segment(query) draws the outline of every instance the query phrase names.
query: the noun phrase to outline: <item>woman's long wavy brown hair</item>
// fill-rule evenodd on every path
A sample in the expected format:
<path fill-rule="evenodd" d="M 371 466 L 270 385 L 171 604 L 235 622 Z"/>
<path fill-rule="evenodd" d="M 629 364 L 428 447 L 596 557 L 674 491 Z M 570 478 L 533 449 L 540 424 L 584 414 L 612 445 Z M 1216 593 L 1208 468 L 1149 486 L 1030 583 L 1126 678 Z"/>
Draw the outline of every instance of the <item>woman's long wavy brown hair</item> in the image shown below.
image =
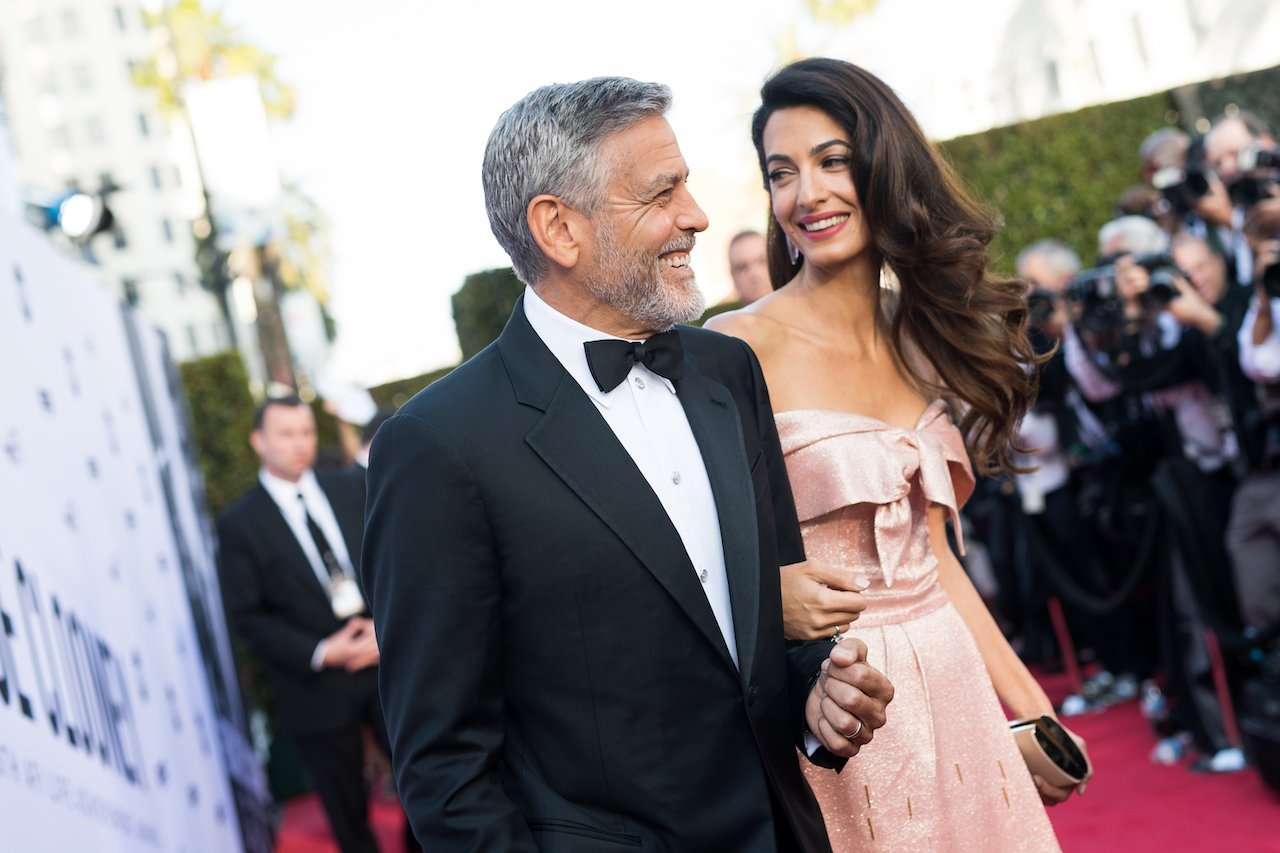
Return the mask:
<path fill-rule="evenodd" d="M 768 189 L 762 132 L 775 110 L 808 105 L 822 110 L 845 130 L 853 149 L 851 174 L 873 243 L 900 283 L 900 296 L 890 323 L 890 340 L 910 378 L 931 394 L 951 397 L 963 402 L 958 421 L 976 468 L 984 474 L 1020 470 L 1012 461 L 1019 421 L 1034 399 L 1036 355 L 1028 338 L 1025 286 L 1021 281 L 992 277 L 987 268 L 987 248 L 996 233 L 992 218 L 971 198 L 949 164 L 929 142 L 911 114 L 889 87 L 871 73 L 847 62 L 820 58 L 794 62 L 769 79 L 761 90 L 762 104 L 753 116 L 752 135 Z M 770 277 L 776 290 L 795 277 L 804 260 L 792 263 L 780 225 L 770 216 L 767 241 Z M 924 376 L 905 354 L 904 341 L 909 341 L 937 372 L 937 379 Z"/>

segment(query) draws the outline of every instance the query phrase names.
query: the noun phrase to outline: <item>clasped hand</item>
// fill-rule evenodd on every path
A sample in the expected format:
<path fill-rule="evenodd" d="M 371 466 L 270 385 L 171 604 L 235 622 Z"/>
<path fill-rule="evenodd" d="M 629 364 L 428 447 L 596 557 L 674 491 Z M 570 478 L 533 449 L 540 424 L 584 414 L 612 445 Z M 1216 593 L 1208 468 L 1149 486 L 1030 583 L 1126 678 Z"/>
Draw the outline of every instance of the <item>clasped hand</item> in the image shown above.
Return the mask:
<path fill-rule="evenodd" d="M 357 616 L 350 619 L 337 631 L 326 638 L 323 663 L 325 668 L 340 668 L 352 673 L 379 664 L 380 655 L 372 620 Z"/>
<path fill-rule="evenodd" d="M 784 635 L 790 640 L 810 640 L 830 638 L 837 632 L 848 630 L 849 626 L 867 606 L 862 592 L 869 584 L 865 578 L 857 577 L 849 571 L 813 561 L 807 561 L 783 566 L 781 572 Z"/>
<path fill-rule="evenodd" d="M 834 645 L 827 660 L 823 662 L 819 677 L 806 702 L 805 717 L 809 730 L 830 753 L 847 758 L 856 755 L 861 747 L 873 739 L 874 731 L 884 725 L 886 720 L 886 707 L 893 697 L 894 689 L 886 677 L 866 662 L 867 646 L 857 638 L 846 638 Z"/>

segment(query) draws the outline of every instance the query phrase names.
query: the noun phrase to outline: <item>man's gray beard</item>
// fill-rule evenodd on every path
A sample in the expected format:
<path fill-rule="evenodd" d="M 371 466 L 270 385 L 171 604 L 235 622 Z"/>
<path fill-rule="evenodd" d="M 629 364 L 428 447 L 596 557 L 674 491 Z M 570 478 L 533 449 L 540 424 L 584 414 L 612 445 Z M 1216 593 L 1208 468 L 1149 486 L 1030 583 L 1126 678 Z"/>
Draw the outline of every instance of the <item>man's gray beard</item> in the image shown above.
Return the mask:
<path fill-rule="evenodd" d="M 589 293 L 597 300 L 617 310 L 644 328 L 657 332 L 666 331 L 678 323 L 691 321 L 701 316 L 705 309 L 705 299 L 693 276 L 689 279 L 688 286 L 668 284 L 661 276 L 660 261 L 655 257 L 647 264 L 642 252 L 627 252 L 619 245 L 611 228 L 606 224 L 597 231 L 595 269 L 586 284 Z M 693 239 L 671 241 L 659 254 L 684 248 L 692 249 Z"/>

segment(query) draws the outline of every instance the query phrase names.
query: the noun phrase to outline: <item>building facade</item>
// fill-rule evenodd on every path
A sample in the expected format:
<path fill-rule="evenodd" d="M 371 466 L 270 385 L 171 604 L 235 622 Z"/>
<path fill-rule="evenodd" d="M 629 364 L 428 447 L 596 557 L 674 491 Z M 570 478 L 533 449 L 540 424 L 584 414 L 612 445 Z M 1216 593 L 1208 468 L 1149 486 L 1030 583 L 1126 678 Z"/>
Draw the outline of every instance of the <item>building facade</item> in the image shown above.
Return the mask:
<path fill-rule="evenodd" d="M 94 237 L 91 246 L 99 276 L 122 300 L 134 305 L 167 336 L 174 358 L 187 361 L 226 349 L 232 343 L 218 300 L 201 287 L 190 223 L 200 212 L 201 191 L 189 137 L 158 109 L 154 95 L 134 85 L 133 64 L 144 61 L 165 33 L 147 28 L 138 0 L 59 0 L 6 0 L 0 4 L 0 74 L 17 183 L 28 193 L 58 194 L 73 186 L 92 193 L 108 185 L 119 187 L 107 199 L 116 221 L 113 230 Z"/>

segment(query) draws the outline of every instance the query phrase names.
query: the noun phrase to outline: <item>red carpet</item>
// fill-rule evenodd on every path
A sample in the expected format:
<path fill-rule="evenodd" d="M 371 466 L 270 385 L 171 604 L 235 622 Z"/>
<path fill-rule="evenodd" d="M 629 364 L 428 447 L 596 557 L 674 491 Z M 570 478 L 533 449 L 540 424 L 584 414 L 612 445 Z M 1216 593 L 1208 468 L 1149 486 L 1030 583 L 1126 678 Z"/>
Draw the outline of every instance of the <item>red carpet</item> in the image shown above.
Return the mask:
<path fill-rule="evenodd" d="M 286 803 L 277 836 L 276 853 L 341 853 L 331 838 L 327 822 L 318 797 L 311 794 L 292 799 Z M 403 817 L 398 805 L 393 801 L 374 800 L 371 804 L 371 820 L 382 853 L 403 853 Z"/>
<path fill-rule="evenodd" d="M 1155 743 L 1135 701 L 1098 714 L 1067 719 L 1067 724 L 1087 740 L 1096 775 L 1083 797 L 1075 797 L 1049 811 L 1063 850 L 1072 853 L 1091 851 L 1248 851 L 1252 853 L 1280 852 L 1280 798 L 1268 790 L 1253 771 L 1224 774 L 1192 774 L 1184 764 L 1166 767 L 1152 764 L 1147 757 Z"/>
<path fill-rule="evenodd" d="M 1067 719 L 1068 725 L 1087 739 L 1097 775 L 1085 794 L 1049 811 L 1063 849 L 1069 853 L 1127 851 L 1247 851 L 1251 853 L 1280 853 L 1280 797 L 1268 790 L 1252 771 L 1227 774 L 1194 774 L 1183 765 L 1168 767 L 1154 765 L 1147 759 L 1154 742 L 1134 701 L 1097 714 Z M 329 838 L 325 818 L 314 795 L 293 800 L 286 805 L 277 844 L 278 853 L 338 853 Z M 377 834 L 384 853 L 401 852 L 400 815 L 395 803 L 375 803 L 373 811 Z M 1055 702 L 1063 691 L 1051 679 L 1047 687 Z"/>

